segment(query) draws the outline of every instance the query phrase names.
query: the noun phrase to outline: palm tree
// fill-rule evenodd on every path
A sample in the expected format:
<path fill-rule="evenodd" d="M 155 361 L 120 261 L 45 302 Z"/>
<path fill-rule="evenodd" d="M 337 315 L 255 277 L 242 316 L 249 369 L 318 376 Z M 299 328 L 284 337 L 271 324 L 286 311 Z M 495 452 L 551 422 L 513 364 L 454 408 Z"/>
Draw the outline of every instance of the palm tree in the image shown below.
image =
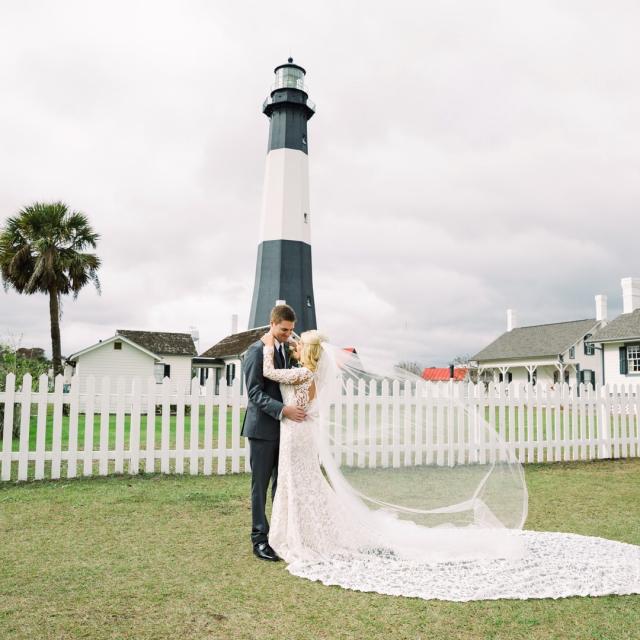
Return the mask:
<path fill-rule="evenodd" d="M 100 284 L 97 276 L 100 260 L 95 254 L 82 252 L 88 248 L 95 248 L 99 235 L 93 231 L 86 216 L 80 212 L 70 210 L 63 202 L 48 203 L 37 202 L 22 209 L 17 216 L 8 218 L 4 228 L 0 230 L 0 272 L 5 290 L 11 287 L 21 294 L 45 293 L 49 294 L 49 304 L 54 376 L 62 372 L 61 355 L 60 322 L 61 296 L 73 293 L 74 300 L 82 288 L 91 280 L 100 294 Z"/>

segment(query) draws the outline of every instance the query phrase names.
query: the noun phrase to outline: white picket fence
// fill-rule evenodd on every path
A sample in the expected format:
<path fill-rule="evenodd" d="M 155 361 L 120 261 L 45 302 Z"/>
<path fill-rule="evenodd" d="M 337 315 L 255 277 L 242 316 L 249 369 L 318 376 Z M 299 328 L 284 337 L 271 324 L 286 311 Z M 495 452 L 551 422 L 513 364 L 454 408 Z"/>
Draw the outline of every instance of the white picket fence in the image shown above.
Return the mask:
<path fill-rule="evenodd" d="M 370 468 L 429 464 L 442 465 L 485 463 L 510 456 L 524 463 L 640 456 L 640 387 L 634 386 L 591 387 L 582 385 L 579 389 L 561 386 L 552 389 L 524 384 L 476 385 L 464 383 L 422 383 L 404 386 L 398 381 L 369 382 L 348 380 L 343 398 L 333 409 L 336 427 L 332 427 L 334 453 L 345 465 Z M 51 392 L 46 375 L 38 379 L 38 391 L 32 391 L 32 376 L 26 375 L 17 389 L 11 373 L 0 396 L 0 407 L 4 406 L 4 425 L 0 461 L 0 480 L 53 479 L 126 472 L 134 475 L 140 472 L 219 474 L 250 471 L 248 444 L 240 435 L 242 411 L 248 402 L 237 380 L 229 389 L 221 383 L 217 395 L 211 379 L 203 391 L 197 379 L 174 385 L 168 378 L 161 385 L 152 379 L 125 388 L 124 380 L 88 380 L 83 393 L 75 381 L 67 394 L 59 375 Z M 487 419 L 507 447 L 501 450 L 480 424 Z M 12 440 L 14 417 L 19 418 L 19 438 Z"/>

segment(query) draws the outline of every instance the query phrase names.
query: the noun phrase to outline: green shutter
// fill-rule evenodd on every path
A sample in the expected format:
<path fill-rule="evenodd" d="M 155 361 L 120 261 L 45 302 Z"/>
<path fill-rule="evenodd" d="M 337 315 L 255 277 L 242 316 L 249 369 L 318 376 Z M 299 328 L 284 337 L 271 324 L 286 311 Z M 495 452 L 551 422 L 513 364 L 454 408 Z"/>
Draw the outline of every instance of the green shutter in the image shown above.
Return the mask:
<path fill-rule="evenodd" d="M 619 347 L 619 353 L 620 373 L 627 376 L 628 370 L 627 355 L 627 351 L 626 346 L 621 346 L 623 347 Z"/>

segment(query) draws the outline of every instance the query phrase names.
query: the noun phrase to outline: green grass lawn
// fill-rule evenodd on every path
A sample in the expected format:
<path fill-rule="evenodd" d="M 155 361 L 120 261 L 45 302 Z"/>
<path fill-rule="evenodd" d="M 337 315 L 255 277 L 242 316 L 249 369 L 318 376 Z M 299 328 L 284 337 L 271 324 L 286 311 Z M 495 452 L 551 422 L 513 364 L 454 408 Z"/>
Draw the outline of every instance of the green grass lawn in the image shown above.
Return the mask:
<path fill-rule="evenodd" d="M 250 512 L 248 475 L 184 476 L 142 475 L 97 477 L 84 479 L 0 484 L 0 638 L 20 640 L 113 639 L 149 640 L 214 639 L 350 639 L 371 638 L 404 639 L 577 639 L 609 640 L 638 638 L 640 626 L 640 596 L 459 603 L 431 601 L 353 592 L 292 577 L 281 563 L 264 563 L 253 558 L 249 542 Z M 640 459 L 526 466 L 531 511 L 526 528 L 575 532 L 640 544 Z"/>
<path fill-rule="evenodd" d="M 550 409 L 549 416 L 550 424 L 547 428 L 547 411 L 542 411 L 539 416 L 535 407 L 532 414 L 533 423 L 529 425 L 529 417 L 526 410 L 521 412 L 517 406 L 513 411 L 514 425 L 510 426 L 510 412 L 505 410 L 504 416 L 500 416 L 500 411 L 497 407 L 491 421 L 488 407 L 485 411 L 485 420 L 489 421 L 496 430 L 502 422 L 505 439 L 509 441 L 511 434 L 517 440 L 527 440 L 530 436 L 535 440 L 544 442 L 549 438 L 565 438 L 578 436 L 572 430 L 574 418 L 571 411 L 562 412 L 556 417 L 556 409 Z M 45 435 L 45 450 L 52 450 L 53 428 L 53 407 L 49 406 L 47 415 Z M 30 419 L 29 444 L 30 452 L 36 449 L 37 428 L 37 415 L 32 415 Z M 85 428 L 85 414 L 80 414 L 78 418 L 78 450 L 84 450 Z M 116 414 L 109 414 L 109 448 L 115 447 L 116 431 Z M 140 415 L 140 445 L 142 450 L 146 449 L 147 415 Z M 66 450 L 68 446 L 69 428 L 69 416 L 63 416 L 62 431 L 62 449 Z M 638 425 L 634 416 L 625 416 L 620 422 L 632 434 L 637 433 Z M 94 415 L 93 432 L 94 450 L 98 447 L 100 432 L 100 414 Z M 205 419 L 204 412 L 201 408 L 199 419 L 199 447 L 204 446 L 205 430 Z M 218 441 L 218 407 L 214 407 L 212 414 L 212 435 L 214 443 Z M 170 446 L 175 448 L 176 434 L 176 415 L 171 415 L 170 420 Z M 161 443 L 161 416 L 155 416 L 155 443 L 158 448 Z M 185 447 L 190 444 L 191 417 L 187 414 L 184 418 L 185 438 Z M 130 414 L 124 414 L 124 428 L 125 448 L 128 448 L 130 429 Z M 227 444 L 231 442 L 232 428 L 232 413 L 229 407 L 226 418 L 227 428 Z M 587 425 L 588 433 L 594 436 L 597 432 L 597 420 L 591 415 Z M 368 407 L 365 407 L 365 432 L 368 438 L 369 421 Z M 19 451 L 19 438 L 12 438 L 12 451 Z M 614 435 L 614 428 L 618 423 L 611 417 L 610 437 Z M 357 433 L 357 407 L 354 413 L 354 433 Z M 240 409 L 239 416 L 241 425 L 245 409 Z M 447 436 L 446 419 L 443 433 L 445 440 Z M 404 438 L 402 425 L 399 430 L 400 438 Z M 381 419 L 381 411 L 378 412 L 378 423 Z M 400 425 L 404 419 L 401 411 Z M 34 405 L 32 413 L 38 413 Z"/>
<path fill-rule="evenodd" d="M 45 450 L 50 451 L 52 447 L 53 435 L 53 407 L 49 406 L 48 410 L 45 431 Z M 32 415 L 30 419 L 29 438 L 29 451 L 35 451 L 37 434 L 37 416 Z M 78 450 L 84 450 L 85 430 L 85 414 L 79 414 L 78 419 Z M 147 415 L 140 415 L 140 449 L 146 449 L 147 437 Z M 116 437 L 116 414 L 109 414 L 109 447 L 114 449 Z M 100 440 L 100 415 L 96 414 L 93 420 L 93 447 L 95 451 L 98 447 Z M 67 450 L 69 437 L 69 416 L 63 416 L 62 425 L 62 449 Z M 214 407 L 212 414 L 212 434 L 214 446 L 217 442 L 218 436 L 219 412 L 218 407 Z M 204 446 L 205 430 L 205 421 L 204 410 L 200 409 L 198 430 L 199 434 L 199 447 Z M 161 447 L 161 433 L 162 417 L 158 415 L 154 417 L 155 433 L 155 447 Z M 124 435 L 125 449 L 129 448 L 130 427 L 131 415 L 127 413 L 124 417 Z M 187 415 L 184 419 L 184 437 L 185 447 L 189 447 L 191 428 L 191 416 Z M 176 436 L 176 415 L 170 415 L 170 446 L 175 448 Z M 226 414 L 227 436 L 227 446 L 230 446 L 232 431 L 232 413 L 230 407 Z M 18 451 L 20 442 L 15 436 L 12 440 L 12 451 Z M 239 424 L 241 428 L 245 409 L 241 409 Z"/>

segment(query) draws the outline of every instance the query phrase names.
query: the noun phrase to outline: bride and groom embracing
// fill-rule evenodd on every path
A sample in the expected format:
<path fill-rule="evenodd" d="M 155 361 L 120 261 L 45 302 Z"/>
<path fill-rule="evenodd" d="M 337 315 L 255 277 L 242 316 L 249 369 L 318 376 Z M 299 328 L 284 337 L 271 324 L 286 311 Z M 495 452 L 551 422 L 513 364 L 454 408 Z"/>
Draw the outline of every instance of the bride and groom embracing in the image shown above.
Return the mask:
<path fill-rule="evenodd" d="M 297 319 L 292 308 L 280 304 L 272 310 L 269 332 L 248 349 L 243 366 L 249 400 L 241 434 L 249 439 L 251 470 L 252 540 L 254 555 L 268 561 L 284 560 L 293 575 L 349 589 L 401 596 L 460 601 L 509 598 L 518 599 L 640 593 L 640 546 L 575 534 L 520 530 L 526 515 L 526 488 L 520 465 L 513 459 L 507 466 L 462 464 L 457 477 L 441 467 L 425 465 L 374 470 L 342 466 L 342 453 L 332 454 L 332 448 L 342 451 L 357 440 L 344 441 L 334 420 L 336 403 L 343 403 L 340 373 L 345 371 L 345 353 L 331 346 L 318 331 L 305 331 L 296 345 L 289 342 Z M 476 472 L 478 481 L 466 487 L 466 500 L 449 485 Z M 424 495 L 438 496 L 439 508 L 425 508 Z M 271 524 L 265 514 L 269 482 L 272 494 Z M 381 435 L 373 433 L 367 442 L 372 447 L 380 445 Z M 290 348 L 294 345 L 299 366 L 292 368 Z M 442 523 L 432 527 L 429 517 L 444 517 Z M 380 497 L 397 496 L 404 506 Z M 496 438 L 495 430 L 488 425 L 488 438 Z M 524 516 L 508 522 L 509 513 Z"/>
<path fill-rule="evenodd" d="M 248 438 L 250 447 L 252 524 L 251 539 L 256 557 L 270 561 L 286 560 L 290 568 L 295 562 L 326 557 L 343 537 L 335 532 L 343 525 L 344 511 L 322 473 L 316 440 L 320 427 L 316 385 L 320 382 L 318 366 L 322 355 L 324 337 L 315 330 L 303 332 L 298 343 L 290 341 L 296 320 L 295 312 L 287 305 L 277 305 L 271 312 L 269 332 L 249 348 L 245 356 L 244 371 L 249 400 L 241 434 Z M 272 503 L 271 524 L 267 519 L 265 511 L 269 483 L 271 483 Z M 292 358 L 301 366 L 292 367 Z"/>
<path fill-rule="evenodd" d="M 260 559 L 274 561 L 280 559 L 269 543 L 270 526 L 265 513 L 269 483 L 271 483 L 272 502 L 274 507 L 278 478 L 281 432 L 281 421 L 285 418 L 296 424 L 302 423 L 306 417 L 305 407 L 294 404 L 284 404 L 279 383 L 264 376 L 264 347 L 267 341 L 274 350 L 273 369 L 289 369 L 291 365 L 290 343 L 296 319 L 294 310 L 287 305 L 278 305 L 271 310 L 270 329 L 266 336 L 249 347 L 244 360 L 244 373 L 249 401 L 244 419 L 241 435 L 248 438 L 250 450 L 252 527 L 251 536 L 254 554 Z"/>

